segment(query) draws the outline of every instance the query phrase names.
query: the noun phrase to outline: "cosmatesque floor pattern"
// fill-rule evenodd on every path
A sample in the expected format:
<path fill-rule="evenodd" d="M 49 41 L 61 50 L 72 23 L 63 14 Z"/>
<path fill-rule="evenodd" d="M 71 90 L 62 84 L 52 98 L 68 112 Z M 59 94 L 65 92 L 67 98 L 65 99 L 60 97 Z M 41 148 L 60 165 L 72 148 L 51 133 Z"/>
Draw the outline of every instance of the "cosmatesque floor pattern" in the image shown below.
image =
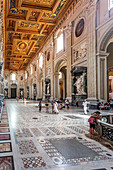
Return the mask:
<path fill-rule="evenodd" d="M 85 134 L 89 133 L 89 128 L 88 119 L 90 114 L 93 110 L 87 115 L 83 115 L 83 110 L 79 108 L 59 110 L 59 114 L 51 114 L 51 106 L 49 109 L 49 113 L 46 113 L 45 107 L 40 114 L 37 107 L 38 106 L 38 102 L 29 101 L 25 103 L 22 101 L 17 102 L 16 100 L 5 100 L 6 107 L 4 108 L 0 123 L 0 170 L 14 170 L 12 169 L 19 170 L 36 170 L 97 170 L 108 170 L 113 169 L 113 152 L 107 148 L 103 146 L 97 142 L 90 139 L 85 136 Z"/>

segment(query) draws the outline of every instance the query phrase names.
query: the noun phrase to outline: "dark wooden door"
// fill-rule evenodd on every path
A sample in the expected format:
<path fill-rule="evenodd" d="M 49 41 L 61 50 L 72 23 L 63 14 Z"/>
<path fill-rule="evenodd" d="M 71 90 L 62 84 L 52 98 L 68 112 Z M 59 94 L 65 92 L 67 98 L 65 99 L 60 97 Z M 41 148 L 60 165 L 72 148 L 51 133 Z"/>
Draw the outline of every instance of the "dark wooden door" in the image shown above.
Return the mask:
<path fill-rule="evenodd" d="M 16 98 L 16 88 L 11 88 L 11 98 Z"/>

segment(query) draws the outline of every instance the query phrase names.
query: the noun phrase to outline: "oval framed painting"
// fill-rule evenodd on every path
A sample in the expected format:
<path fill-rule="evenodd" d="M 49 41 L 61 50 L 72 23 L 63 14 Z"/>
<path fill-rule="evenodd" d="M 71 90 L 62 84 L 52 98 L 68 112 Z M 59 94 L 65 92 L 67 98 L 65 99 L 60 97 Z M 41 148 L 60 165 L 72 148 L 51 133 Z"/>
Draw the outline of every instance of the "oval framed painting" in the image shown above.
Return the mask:
<path fill-rule="evenodd" d="M 85 24 L 84 19 L 81 19 L 78 23 L 75 30 L 75 36 L 78 37 L 83 33 L 84 27 L 84 22 Z"/>

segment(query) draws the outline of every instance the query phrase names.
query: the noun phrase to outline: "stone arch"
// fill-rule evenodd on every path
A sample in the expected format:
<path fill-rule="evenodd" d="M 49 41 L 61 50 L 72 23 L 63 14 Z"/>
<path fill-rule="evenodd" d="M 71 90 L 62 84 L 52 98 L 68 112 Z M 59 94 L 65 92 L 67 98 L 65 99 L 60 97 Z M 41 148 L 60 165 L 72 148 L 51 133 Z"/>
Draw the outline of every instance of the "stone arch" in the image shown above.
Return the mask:
<path fill-rule="evenodd" d="M 109 79 L 108 70 L 108 58 L 110 54 L 109 53 L 107 50 L 107 49 L 109 45 L 112 41 L 111 41 L 113 38 L 113 28 L 111 24 L 110 26 L 103 34 L 100 39 L 98 46 L 98 51 L 97 55 L 98 59 L 97 62 L 98 68 L 97 72 L 98 70 L 98 99 L 101 100 L 107 101 L 109 97 L 108 88 L 109 85 L 108 84 Z"/>
<path fill-rule="evenodd" d="M 67 94 L 66 89 L 67 86 L 66 85 L 67 70 L 65 68 L 67 65 L 67 63 L 65 59 L 64 58 L 59 60 L 58 60 L 55 66 L 54 73 L 54 82 L 55 80 L 54 85 L 54 97 L 58 99 L 65 99 L 66 97 L 66 92 Z M 60 80 L 59 76 L 59 72 L 62 72 L 62 77 Z M 62 88 L 62 95 L 61 95 L 60 91 L 61 93 L 61 86 Z"/>
<path fill-rule="evenodd" d="M 111 27 L 110 25 L 109 29 L 106 30 L 100 40 L 99 47 L 99 51 L 106 51 L 106 47 L 107 47 L 111 37 L 113 34 L 113 27 L 111 23 Z"/>
<path fill-rule="evenodd" d="M 55 66 L 55 72 L 58 72 L 60 68 L 61 70 L 61 67 L 66 66 L 67 66 L 67 63 L 65 59 L 61 59 L 58 61 L 57 62 Z"/>

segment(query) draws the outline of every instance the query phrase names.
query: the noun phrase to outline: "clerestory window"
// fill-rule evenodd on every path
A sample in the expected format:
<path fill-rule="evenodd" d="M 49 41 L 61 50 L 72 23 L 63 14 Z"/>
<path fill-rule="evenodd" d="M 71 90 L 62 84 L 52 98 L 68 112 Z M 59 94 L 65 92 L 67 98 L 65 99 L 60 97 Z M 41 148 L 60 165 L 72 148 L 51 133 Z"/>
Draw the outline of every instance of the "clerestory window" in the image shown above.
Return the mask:
<path fill-rule="evenodd" d="M 62 49 L 63 51 L 64 45 L 64 39 L 63 32 L 57 39 L 57 53 L 61 51 Z"/>
<path fill-rule="evenodd" d="M 16 74 L 13 73 L 12 75 L 12 79 L 13 81 L 16 80 Z"/>
<path fill-rule="evenodd" d="M 113 9 L 113 0 L 109 0 L 109 11 L 112 7 Z"/>

